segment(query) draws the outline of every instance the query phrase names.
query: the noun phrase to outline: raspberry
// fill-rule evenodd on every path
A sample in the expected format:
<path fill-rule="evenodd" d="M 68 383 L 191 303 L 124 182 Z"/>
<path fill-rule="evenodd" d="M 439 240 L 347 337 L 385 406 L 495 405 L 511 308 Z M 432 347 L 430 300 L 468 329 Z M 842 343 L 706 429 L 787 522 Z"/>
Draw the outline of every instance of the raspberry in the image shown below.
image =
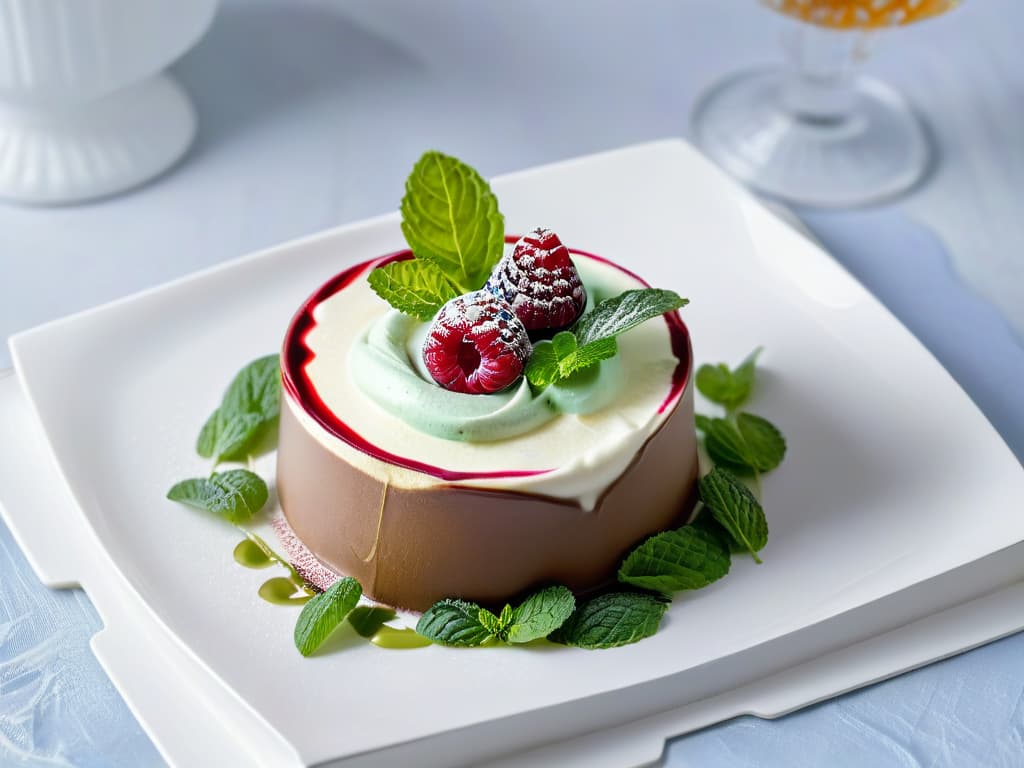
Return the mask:
<path fill-rule="evenodd" d="M 547 229 L 539 228 L 518 240 L 511 254 L 500 259 L 484 288 L 505 299 L 526 328 L 537 337 L 570 327 L 582 313 L 586 304 L 586 295 L 578 273 L 570 258 L 569 252 L 554 232 Z"/>
<path fill-rule="evenodd" d="M 423 359 L 430 374 L 438 384 L 450 391 L 472 394 L 488 394 L 504 389 L 519 378 L 532 349 L 526 330 L 507 302 L 483 289 L 452 299 L 444 305 L 432 323 L 423 347 Z"/>

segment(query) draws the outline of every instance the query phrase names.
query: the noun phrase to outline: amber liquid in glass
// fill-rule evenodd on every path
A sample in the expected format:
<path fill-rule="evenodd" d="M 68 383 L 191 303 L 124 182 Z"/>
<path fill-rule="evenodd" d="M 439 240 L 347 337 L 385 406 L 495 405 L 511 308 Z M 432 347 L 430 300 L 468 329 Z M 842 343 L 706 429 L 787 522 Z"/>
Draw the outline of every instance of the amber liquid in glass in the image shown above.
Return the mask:
<path fill-rule="evenodd" d="M 837 29 L 866 29 L 904 25 L 946 12 L 959 4 L 960 0 L 761 0 L 769 7 L 809 23 Z"/>

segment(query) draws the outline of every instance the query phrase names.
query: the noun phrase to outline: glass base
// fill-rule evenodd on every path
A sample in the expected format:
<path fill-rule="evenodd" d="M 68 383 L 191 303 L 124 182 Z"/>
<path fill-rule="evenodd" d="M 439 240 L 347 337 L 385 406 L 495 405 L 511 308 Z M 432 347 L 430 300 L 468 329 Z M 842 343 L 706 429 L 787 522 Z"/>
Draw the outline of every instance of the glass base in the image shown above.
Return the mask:
<path fill-rule="evenodd" d="M 880 82 L 864 78 L 855 81 L 852 110 L 841 119 L 818 119 L 803 117 L 784 108 L 784 88 L 788 77 L 781 70 L 739 74 L 713 86 L 698 102 L 692 117 L 693 134 L 699 147 L 724 169 L 754 189 L 792 203 L 824 207 L 851 207 L 878 202 L 906 191 L 922 178 L 930 163 L 931 149 L 922 125 L 900 94 Z"/>

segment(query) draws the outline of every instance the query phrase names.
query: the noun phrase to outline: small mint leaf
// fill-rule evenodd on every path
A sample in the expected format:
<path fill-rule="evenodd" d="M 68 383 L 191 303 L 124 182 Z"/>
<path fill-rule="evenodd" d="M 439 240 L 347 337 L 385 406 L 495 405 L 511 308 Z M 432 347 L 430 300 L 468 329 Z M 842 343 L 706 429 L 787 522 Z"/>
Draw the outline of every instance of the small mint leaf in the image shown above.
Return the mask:
<path fill-rule="evenodd" d="M 539 388 L 548 386 L 559 379 L 558 356 L 551 341 L 542 341 L 534 345 L 533 350 L 525 370 L 525 375 L 532 386 Z"/>
<path fill-rule="evenodd" d="M 343 621 L 356 605 L 362 593 L 362 588 L 358 581 L 351 577 L 345 577 L 338 580 L 326 591 L 311 598 L 303 607 L 296 624 L 294 632 L 295 646 L 303 656 L 308 656 L 317 650 L 329 636 Z"/>
<path fill-rule="evenodd" d="M 771 423 L 762 417 L 744 412 L 737 415 L 737 428 L 746 445 L 746 454 L 753 467 L 759 471 L 766 472 L 774 469 L 783 461 L 786 451 L 786 442 L 780 431 Z"/>
<path fill-rule="evenodd" d="M 497 199 L 486 182 L 474 169 L 455 158 L 436 151 L 428 151 L 418 160 L 406 182 L 406 193 L 401 203 L 402 231 L 416 258 L 434 263 L 449 281 L 462 293 L 480 289 L 501 257 L 504 246 L 504 220 L 498 209 Z"/>
<path fill-rule="evenodd" d="M 430 321 L 445 303 L 458 295 L 439 267 L 427 261 L 415 259 L 391 263 L 375 269 L 368 275 L 368 281 L 375 292 L 397 310 L 423 321 Z"/>
<path fill-rule="evenodd" d="M 478 623 L 492 636 L 500 638 L 503 632 L 503 623 L 500 618 L 486 608 L 480 608 L 478 614 Z"/>
<path fill-rule="evenodd" d="M 280 367 L 278 355 L 270 355 L 250 362 L 236 374 L 224 395 L 221 403 L 202 427 L 196 446 L 197 453 L 204 458 L 212 458 L 218 462 L 229 459 L 241 459 L 252 453 L 261 453 L 271 446 L 280 411 Z"/>
<path fill-rule="evenodd" d="M 601 595 L 582 604 L 559 629 L 548 636 L 554 642 L 588 649 L 613 648 L 637 642 L 656 633 L 667 607 L 667 603 L 663 598 L 645 593 L 621 592 Z"/>
<path fill-rule="evenodd" d="M 715 537 L 718 541 L 721 548 L 729 552 L 747 552 L 746 548 L 736 543 L 725 528 L 716 520 L 712 511 L 707 506 L 703 506 L 697 517 L 688 527 L 699 529 Z"/>
<path fill-rule="evenodd" d="M 500 627 L 503 632 L 508 629 L 511 625 L 513 617 L 513 610 L 510 604 L 506 604 L 503 608 L 498 618 Z"/>
<path fill-rule="evenodd" d="M 439 644 L 453 646 L 479 646 L 490 638 L 491 634 L 480 622 L 479 617 L 481 608 L 476 604 L 456 599 L 445 599 L 434 604 L 422 615 L 415 630 L 421 635 Z"/>
<path fill-rule="evenodd" d="M 555 354 L 559 361 L 564 360 L 574 355 L 578 346 L 576 337 L 572 332 L 566 331 L 561 331 L 554 336 L 551 340 L 551 344 Z"/>
<path fill-rule="evenodd" d="M 746 486 L 729 471 L 720 467 L 716 467 L 698 481 L 701 499 L 712 512 L 715 519 L 721 524 L 734 540 L 752 554 L 756 562 L 762 562 L 756 553 L 766 545 L 768 537 L 767 523 L 762 506 Z"/>
<path fill-rule="evenodd" d="M 569 378 L 574 374 L 613 356 L 617 353 L 617 342 L 613 337 L 597 340 L 582 346 L 577 346 L 576 339 L 572 332 L 564 331 L 559 333 L 550 341 L 542 341 L 535 345 L 525 372 L 527 378 L 534 387 L 542 388 Z"/>
<path fill-rule="evenodd" d="M 733 371 L 724 363 L 713 365 L 703 364 L 697 371 L 695 382 L 698 389 L 707 399 L 731 410 L 738 408 L 750 397 L 755 381 L 756 361 L 763 348 L 758 347 Z"/>
<path fill-rule="evenodd" d="M 649 538 L 629 554 L 623 562 L 618 573 L 619 581 L 646 589 L 667 593 L 685 590 L 699 589 L 725 576 L 731 567 L 729 551 L 717 536 L 694 526 L 685 526 Z"/>
<path fill-rule="evenodd" d="M 686 305 L 688 300 L 669 290 L 647 288 L 627 291 L 600 303 L 578 321 L 573 330 L 580 346 L 586 345 L 594 341 L 619 335 L 648 320 L 678 309 Z"/>
<path fill-rule="evenodd" d="M 197 452 L 201 457 L 214 459 L 217 463 L 244 452 L 245 447 L 253 443 L 263 423 L 262 417 L 256 413 L 237 413 L 228 415 L 219 407 L 209 418 L 202 428 L 196 446 Z"/>
<path fill-rule="evenodd" d="M 510 625 L 505 639 L 511 643 L 526 643 L 546 636 L 560 627 L 575 610 L 575 600 L 571 591 L 563 586 L 553 586 L 541 590 L 529 597 L 510 614 Z"/>
<path fill-rule="evenodd" d="M 263 507 L 268 498 L 268 490 L 264 481 L 257 475 L 247 470 L 236 469 L 214 474 L 208 478 L 194 478 L 177 483 L 168 491 L 167 498 L 173 501 L 178 501 L 193 507 L 217 514 L 236 524 L 246 522 Z"/>
<path fill-rule="evenodd" d="M 756 470 L 755 459 L 751 456 L 749 446 L 737 427 L 733 422 L 720 418 L 714 418 L 704 422 L 705 446 L 709 456 L 716 465 L 720 465 L 741 473 L 748 474 L 752 473 Z"/>
<path fill-rule="evenodd" d="M 712 418 L 699 413 L 695 415 L 695 427 L 702 432 L 707 432 L 709 429 L 712 422 Z"/>
<path fill-rule="evenodd" d="M 617 340 L 613 337 L 608 337 L 589 342 L 576 348 L 572 355 L 567 359 L 559 360 L 559 373 L 561 379 L 566 379 L 578 371 L 583 370 L 605 359 L 613 357 L 618 351 Z"/>
<path fill-rule="evenodd" d="M 231 382 L 222 402 L 221 409 L 228 416 L 240 413 L 256 413 L 265 421 L 271 421 L 279 415 L 280 405 L 280 385 L 281 377 L 279 356 L 275 354 L 257 359 L 243 367 Z"/>
<path fill-rule="evenodd" d="M 386 622 L 394 619 L 397 614 L 393 609 L 378 605 L 371 606 L 358 606 L 351 610 L 347 617 L 349 622 L 360 636 L 367 638 L 372 638 Z"/>

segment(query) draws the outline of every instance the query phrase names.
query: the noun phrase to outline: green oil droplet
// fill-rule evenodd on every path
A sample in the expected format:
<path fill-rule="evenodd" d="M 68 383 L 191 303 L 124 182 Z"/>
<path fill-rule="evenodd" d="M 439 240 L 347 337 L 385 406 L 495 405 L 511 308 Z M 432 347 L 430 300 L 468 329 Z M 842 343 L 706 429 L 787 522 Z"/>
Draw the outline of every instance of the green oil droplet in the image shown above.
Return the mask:
<path fill-rule="evenodd" d="M 269 567 L 273 561 L 255 542 L 249 539 L 243 539 L 234 549 L 233 554 L 235 561 L 244 567 L 257 569 Z"/>
<path fill-rule="evenodd" d="M 382 626 L 371 639 L 372 643 L 382 648 L 391 649 L 408 649 L 425 647 L 432 644 L 430 640 L 420 635 L 412 629 L 398 629 Z"/>
<path fill-rule="evenodd" d="M 282 577 L 276 577 L 268 580 L 261 585 L 258 592 L 260 597 L 270 603 L 280 605 L 302 605 L 312 597 L 298 591 L 295 584 L 288 578 Z"/>

